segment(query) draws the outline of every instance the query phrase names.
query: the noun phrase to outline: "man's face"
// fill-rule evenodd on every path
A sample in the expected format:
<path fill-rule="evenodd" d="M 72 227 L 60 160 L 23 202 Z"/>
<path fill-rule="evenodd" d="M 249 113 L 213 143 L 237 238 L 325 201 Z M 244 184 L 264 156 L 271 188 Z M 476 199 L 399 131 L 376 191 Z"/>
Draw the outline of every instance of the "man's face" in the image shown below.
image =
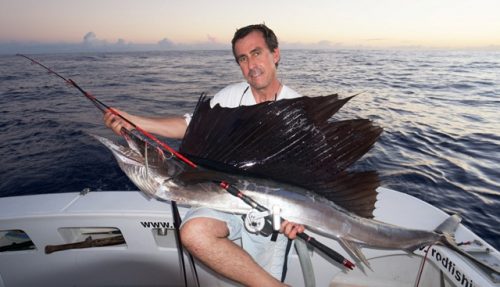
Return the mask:
<path fill-rule="evenodd" d="M 235 52 L 236 58 L 242 71 L 243 75 L 252 88 L 257 89 L 263 89 L 269 86 L 276 77 L 276 64 L 279 60 L 280 52 L 277 47 L 272 53 L 267 46 L 264 37 L 260 31 L 253 31 L 246 36 L 235 43 Z"/>

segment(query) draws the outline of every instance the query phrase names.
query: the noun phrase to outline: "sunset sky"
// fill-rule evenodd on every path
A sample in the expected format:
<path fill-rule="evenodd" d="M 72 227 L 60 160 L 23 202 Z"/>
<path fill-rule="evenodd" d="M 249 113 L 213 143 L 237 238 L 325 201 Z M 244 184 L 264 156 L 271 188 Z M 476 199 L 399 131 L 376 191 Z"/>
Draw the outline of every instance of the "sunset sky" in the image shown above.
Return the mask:
<path fill-rule="evenodd" d="M 118 47 L 141 46 L 145 47 L 160 46 L 167 48 L 226 48 L 235 30 L 248 24 L 264 22 L 276 32 L 283 47 L 321 47 L 376 47 L 487 48 L 500 49 L 500 1 L 494 0 L 323 0 L 310 1 L 280 0 L 275 1 L 261 0 L 248 1 L 232 0 L 213 1 L 201 0 L 98 0 L 42 0 L 0 0 L 0 51 L 6 47 L 48 46 L 53 47 L 64 45 L 75 48 L 79 45 Z"/>

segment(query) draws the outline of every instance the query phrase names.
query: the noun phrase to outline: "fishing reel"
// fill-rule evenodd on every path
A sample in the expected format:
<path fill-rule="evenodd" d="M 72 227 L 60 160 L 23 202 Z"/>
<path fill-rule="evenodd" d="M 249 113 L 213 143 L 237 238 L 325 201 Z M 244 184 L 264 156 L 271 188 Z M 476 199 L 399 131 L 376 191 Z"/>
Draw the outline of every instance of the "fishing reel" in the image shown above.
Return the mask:
<path fill-rule="evenodd" d="M 256 209 L 250 210 L 244 217 L 244 225 L 248 232 L 256 234 L 261 233 L 266 236 L 270 235 L 273 231 L 279 231 L 281 223 L 281 219 L 280 214 L 281 210 L 278 206 L 274 206 L 272 213 L 268 210 L 260 211 Z"/>

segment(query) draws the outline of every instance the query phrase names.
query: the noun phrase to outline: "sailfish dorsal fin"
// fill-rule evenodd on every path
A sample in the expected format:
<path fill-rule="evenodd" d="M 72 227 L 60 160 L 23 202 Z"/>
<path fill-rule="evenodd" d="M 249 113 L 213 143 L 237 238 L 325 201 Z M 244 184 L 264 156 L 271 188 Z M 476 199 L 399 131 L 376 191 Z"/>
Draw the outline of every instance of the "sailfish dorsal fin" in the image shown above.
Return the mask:
<path fill-rule="evenodd" d="M 347 168 L 367 152 L 380 135 L 382 129 L 374 125 L 370 120 L 362 119 L 335 121 L 329 119 L 352 97 L 341 99 L 336 94 L 322 97 L 303 97 L 234 108 L 210 107 L 209 98 L 201 96 L 181 145 L 180 152 L 201 164 L 222 171 L 262 177 L 302 187 L 320 194 L 351 211 L 369 217 L 372 210 L 378 184 L 378 178 L 374 172 L 356 173 L 346 172 Z"/>

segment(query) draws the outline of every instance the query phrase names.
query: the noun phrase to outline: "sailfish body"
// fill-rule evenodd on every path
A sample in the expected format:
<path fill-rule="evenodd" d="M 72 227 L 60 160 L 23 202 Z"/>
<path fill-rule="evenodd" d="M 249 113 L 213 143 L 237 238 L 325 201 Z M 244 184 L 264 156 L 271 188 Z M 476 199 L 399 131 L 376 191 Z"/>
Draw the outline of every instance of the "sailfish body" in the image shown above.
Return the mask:
<path fill-rule="evenodd" d="M 329 237 L 338 239 L 358 245 L 396 249 L 412 250 L 425 245 L 439 241 L 440 235 L 433 232 L 414 230 L 403 228 L 355 215 L 331 201 L 315 193 L 299 187 L 270 180 L 255 177 L 237 176 L 202 168 L 200 171 L 190 171 L 190 167 L 173 158 L 164 157 L 163 168 L 171 165 L 181 173 L 171 177 L 158 171 L 157 167 L 150 163 L 146 164 L 145 158 L 134 150 L 116 144 L 103 137 L 94 136 L 113 152 L 121 168 L 136 185 L 140 189 L 147 194 L 156 198 L 192 206 L 203 206 L 230 213 L 245 214 L 250 211 L 251 207 L 238 198 L 229 193 L 214 182 L 218 180 L 224 180 L 229 181 L 241 191 L 262 205 L 268 207 L 277 206 L 281 207 L 281 216 L 291 221 L 305 225 L 309 229 Z M 182 173 L 192 173 L 186 177 L 199 176 L 196 182 L 186 184 L 185 181 L 194 181 L 190 178 L 184 181 Z M 179 169 L 182 165 L 185 169 Z"/>
<path fill-rule="evenodd" d="M 203 206 L 226 212 L 244 214 L 251 210 L 248 205 L 219 186 L 217 182 L 226 181 L 260 204 L 269 208 L 276 206 L 281 207 L 281 216 L 287 220 L 305 225 L 309 229 L 331 238 L 337 239 L 361 261 L 368 263 L 358 247 L 365 246 L 413 251 L 418 248 L 433 243 L 450 241 L 444 234 L 432 231 L 413 230 L 384 223 L 371 219 L 379 183 L 376 172 L 350 172 L 346 169 L 367 152 L 379 136 L 382 129 L 363 119 L 335 121 L 331 118 L 350 98 L 340 99 L 335 95 L 321 97 L 292 99 L 230 109 L 217 106 L 211 108 L 207 98 L 200 99 L 179 151 L 198 164 L 200 168 L 193 168 L 158 148 L 134 136 L 127 137 L 128 147 L 121 146 L 101 137 L 95 137 L 112 151 L 123 171 L 142 191 L 156 198 L 192 206 Z"/>

